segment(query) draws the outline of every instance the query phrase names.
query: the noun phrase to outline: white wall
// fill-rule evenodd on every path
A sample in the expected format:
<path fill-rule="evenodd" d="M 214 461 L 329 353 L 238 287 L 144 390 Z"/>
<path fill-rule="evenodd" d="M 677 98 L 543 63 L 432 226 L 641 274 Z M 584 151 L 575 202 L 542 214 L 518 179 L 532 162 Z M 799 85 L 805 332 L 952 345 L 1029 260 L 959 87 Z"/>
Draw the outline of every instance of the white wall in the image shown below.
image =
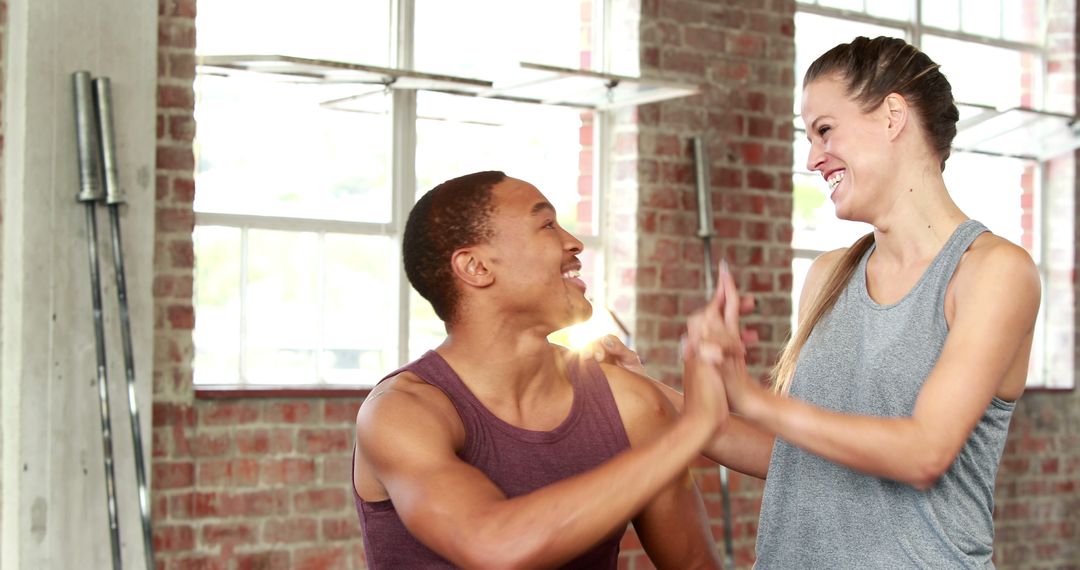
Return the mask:
<path fill-rule="evenodd" d="M 107 568 L 111 565 L 90 296 L 85 207 L 76 201 L 77 183 L 71 75 L 76 69 L 111 78 L 121 182 L 130 200 L 122 209 L 125 260 L 135 348 L 138 395 L 146 459 L 150 457 L 150 394 L 152 382 L 152 280 L 156 89 L 157 3 L 139 0 L 9 0 L 3 108 L 5 129 L 2 261 L 2 388 L 0 406 L 3 440 L 1 565 L 4 569 Z M 102 205 L 98 212 L 114 447 L 125 567 L 143 568 L 142 546 L 107 211 Z"/>

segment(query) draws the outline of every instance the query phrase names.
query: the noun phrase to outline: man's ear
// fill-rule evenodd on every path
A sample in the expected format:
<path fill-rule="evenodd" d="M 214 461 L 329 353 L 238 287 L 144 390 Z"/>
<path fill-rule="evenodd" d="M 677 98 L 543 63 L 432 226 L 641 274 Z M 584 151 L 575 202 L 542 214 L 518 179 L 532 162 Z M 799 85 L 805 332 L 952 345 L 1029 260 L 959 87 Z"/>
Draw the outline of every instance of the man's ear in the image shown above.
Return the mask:
<path fill-rule="evenodd" d="M 904 129 L 910 117 L 910 109 L 906 100 L 903 96 L 897 93 L 891 93 L 885 97 L 883 104 L 887 113 L 888 123 L 889 140 L 895 140 Z"/>
<path fill-rule="evenodd" d="M 451 266 L 455 275 L 465 283 L 474 287 L 482 288 L 490 286 L 494 281 L 494 276 L 481 252 L 476 248 L 464 248 L 454 252 L 451 259 Z"/>

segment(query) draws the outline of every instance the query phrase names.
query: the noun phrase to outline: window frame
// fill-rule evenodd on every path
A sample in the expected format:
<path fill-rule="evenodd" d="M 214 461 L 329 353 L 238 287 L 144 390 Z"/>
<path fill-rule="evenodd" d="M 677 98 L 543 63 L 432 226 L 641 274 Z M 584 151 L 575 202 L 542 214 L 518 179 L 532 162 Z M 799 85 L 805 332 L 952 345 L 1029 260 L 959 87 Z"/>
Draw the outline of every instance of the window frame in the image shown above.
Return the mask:
<path fill-rule="evenodd" d="M 306 381 L 286 384 L 267 384 L 248 377 L 246 356 L 248 239 L 249 230 L 266 230 L 314 233 L 321 244 L 328 233 L 390 238 L 400 252 L 405 222 L 415 202 L 417 186 L 416 165 L 417 141 L 417 89 L 391 89 L 390 94 L 390 168 L 391 216 L 387 223 L 359 222 L 342 220 L 194 211 L 195 229 L 201 226 L 230 228 L 240 231 L 239 350 L 235 382 L 194 382 L 196 396 L 201 398 L 350 396 L 367 394 L 378 378 L 369 383 L 353 385 L 325 383 L 322 379 L 319 358 L 315 358 L 314 377 Z M 596 276 L 605 276 L 607 259 L 607 203 L 611 164 L 610 130 L 614 120 L 614 110 L 593 109 L 592 176 L 593 182 L 594 222 L 591 234 L 576 236 L 587 248 L 599 253 Z M 389 69 L 414 70 L 416 0 L 390 0 L 390 38 Z M 397 367 L 409 362 L 411 287 L 401 262 L 397 264 Z M 592 61 L 605 73 L 610 66 L 610 50 L 606 48 L 612 23 L 610 0 L 592 1 L 592 27 Z M 596 301 L 601 302 L 606 298 L 607 280 L 603 279 Z M 319 302 L 325 302 L 321 292 Z"/>
<path fill-rule="evenodd" d="M 1032 54 L 1038 57 L 1042 68 L 1038 96 L 1040 103 L 1045 104 L 1049 52 L 1045 45 L 1009 40 L 926 25 L 922 21 L 922 0 L 911 0 L 909 20 L 900 20 L 877 16 L 866 13 L 866 0 L 863 0 L 863 12 L 817 5 L 818 0 L 796 0 L 796 11 L 819 16 L 847 20 L 864 24 L 903 29 L 908 42 L 917 47 L 921 47 L 924 34 Z M 1044 298 L 1039 308 L 1039 321 L 1043 327 L 1042 338 L 1048 337 L 1046 293 L 1050 269 L 1048 262 L 1048 242 L 1049 222 L 1045 206 L 1046 199 L 1045 191 L 1049 186 L 1048 173 L 1049 169 L 1044 162 L 1024 157 L 1013 157 L 1028 161 L 1034 165 L 1033 187 L 1033 222 L 1039 225 L 1033 229 L 1033 249 L 1039 254 L 1036 264 L 1040 277 Z M 802 248 L 793 248 L 792 260 L 812 261 L 827 251 Z M 1075 375 L 1071 385 L 1062 387 L 1043 384 L 1029 384 L 1026 390 L 1060 392 L 1067 392 L 1077 389 Z M 792 330 L 796 326 L 799 297 L 801 292 L 792 290 Z M 799 165 L 797 156 L 793 168 L 792 176 L 811 174 Z M 1049 374 L 1045 362 L 1045 347 L 1040 355 L 1032 355 L 1042 360 L 1043 374 Z M 797 124 L 793 131 L 794 137 L 805 136 L 805 129 Z M 1045 1 L 1040 24 L 1045 33 L 1047 16 Z M 960 21 L 963 21 L 963 2 L 958 5 Z M 795 77 L 796 90 L 801 78 Z"/>

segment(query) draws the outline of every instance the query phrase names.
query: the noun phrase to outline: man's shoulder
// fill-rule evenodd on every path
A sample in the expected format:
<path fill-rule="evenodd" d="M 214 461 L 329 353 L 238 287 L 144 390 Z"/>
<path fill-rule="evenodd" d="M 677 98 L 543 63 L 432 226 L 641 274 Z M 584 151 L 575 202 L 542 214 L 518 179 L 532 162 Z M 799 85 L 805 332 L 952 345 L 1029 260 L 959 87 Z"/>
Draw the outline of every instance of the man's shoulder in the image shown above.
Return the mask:
<path fill-rule="evenodd" d="M 402 370 L 385 379 L 375 386 L 361 405 L 357 415 L 357 431 L 359 436 L 366 432 L 382 431 L 397 425 L 421 422 L 425 423 L 432 422 L 452 426 L 456 422 L 460 423 L 453 404 L 442 390 L 424 380 L 417 374 L 409 370 Z"/>
<path fill-rule="evenodd" d="M 656 430 L 670 424 L 678 413 L 657 385 L 655 381 L 612 364 L 601 363 L 600 368 L 608 382 L 632 444 L 636 445 L 653 434 Z"/>

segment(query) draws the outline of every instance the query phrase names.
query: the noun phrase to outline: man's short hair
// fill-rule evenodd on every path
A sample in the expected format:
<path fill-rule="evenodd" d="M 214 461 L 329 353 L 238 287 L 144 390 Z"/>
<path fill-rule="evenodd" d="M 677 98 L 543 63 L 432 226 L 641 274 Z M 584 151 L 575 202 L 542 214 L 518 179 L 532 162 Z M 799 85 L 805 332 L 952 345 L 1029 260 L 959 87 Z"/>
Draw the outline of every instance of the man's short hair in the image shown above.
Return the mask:
<path fill-rule="evenodd" d="M 490 218 L 494 208 L 491 197 L 491 188 L 507 178 L 502 171 L 485 171 L 466 175 L 443 182 L 422 196 L 413 207 L 406 223 L 402 246 L 405 272 L 410 282 L 417 292 L 431 303 L 437 315 L 447 324 L 453 321 L 460 293 L 451 268 L 451 255 L 458 249 L 486 242 L 491 236 Z"/>

